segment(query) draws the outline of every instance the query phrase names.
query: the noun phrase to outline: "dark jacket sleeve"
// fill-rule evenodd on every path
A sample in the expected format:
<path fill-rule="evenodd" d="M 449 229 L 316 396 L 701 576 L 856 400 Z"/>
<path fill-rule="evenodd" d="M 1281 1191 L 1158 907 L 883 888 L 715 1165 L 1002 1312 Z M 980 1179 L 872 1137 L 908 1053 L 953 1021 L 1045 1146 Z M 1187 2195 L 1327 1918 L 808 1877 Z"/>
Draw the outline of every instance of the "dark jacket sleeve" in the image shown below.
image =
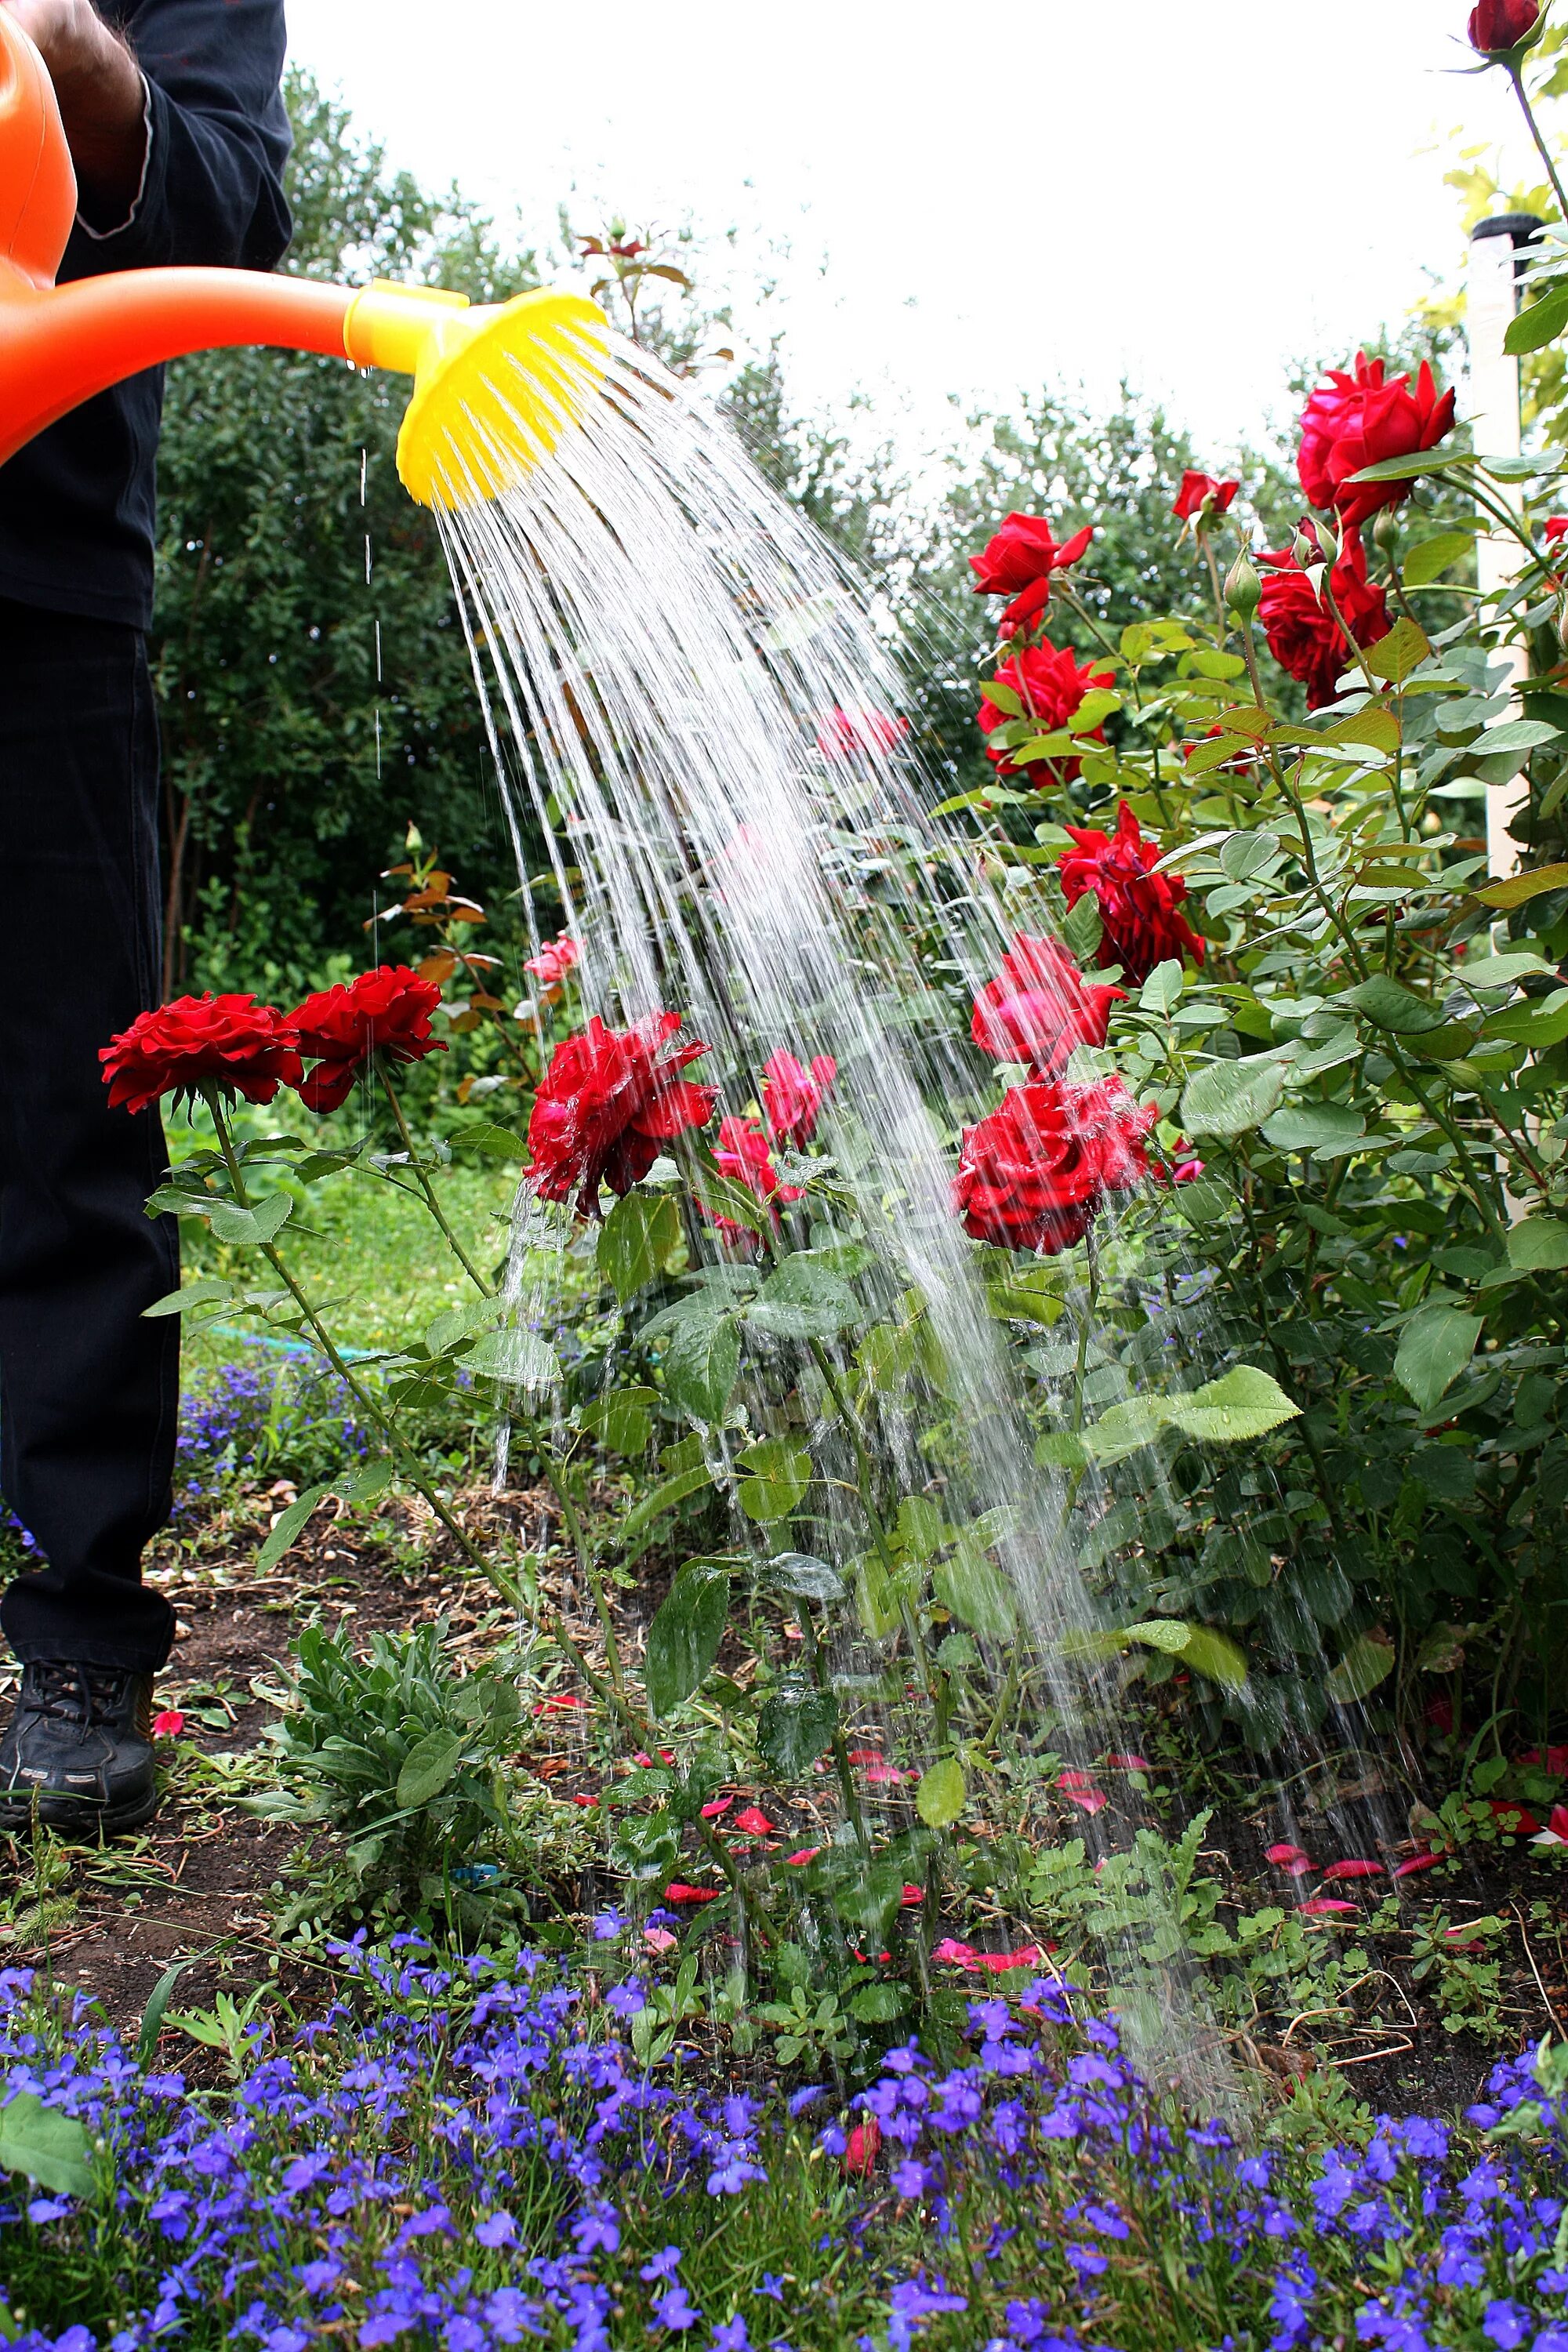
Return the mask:
<path fill-rule="evenodd" d="M 168 264 L 273 268 L 285 250 L 292 229 L 281 180 L 289 148 L 289 127 L 279 88 L 286 41 L 283 0 L 100 0 L 105 16 L 125 30 L 149 86 L 151 137 L 146 175 L 132 220 L 109 235 L 86 238 L 79 228 L 71 242 L 69 276 Z"/>

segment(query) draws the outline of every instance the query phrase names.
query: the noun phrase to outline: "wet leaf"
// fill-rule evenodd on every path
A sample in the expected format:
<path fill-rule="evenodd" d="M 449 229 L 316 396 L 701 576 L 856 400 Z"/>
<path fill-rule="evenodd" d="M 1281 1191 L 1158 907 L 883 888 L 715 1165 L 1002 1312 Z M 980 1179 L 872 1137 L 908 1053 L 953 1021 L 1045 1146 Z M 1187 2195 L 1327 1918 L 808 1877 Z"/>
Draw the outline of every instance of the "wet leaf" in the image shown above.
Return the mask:
<path fill-rule="evenodd" d="M 681 1241 L 679 1215 L 674 1200 L 665 1193 L 650 1194 L 633 1190 L 615 1204 L 601 1228 L 596 1251 L 597 1268 L 611 1283 L 623 1306 L 657 1278 Z"/>
<path fill-rule="evenodd" d="M 943 1757 L 930 1767 L 922 1776 L 916 1793 L 916 1810 L 921 1821 L 933 1830 L 944 1829 L 961 1817 L 968 1795 L 962 1768 L 954 1757 Z"/>
<path fill-rule="evenodd" d="M 1243 1365 L 1194 1391 L 1163 1400 L 1169 1423 L 1190 1437 L 1208 1443 L 1229 1443 L 1255 1439 L 1299 1414 L 1300 1411 L 1268 1373 Z"/>
<path fill-rule="evenodd" d="M 838 1725 L 837 1704 L 832 1692 L 819 1690 L 803 1676 L 785 1675 L 767 1698 L 759 1714 L 757 1728 L 758 1748 L 768 1766 L 784 1780 L 795 1780 L 804 1776 L 834 1738 Z"/>
<path fill-rule="evenodd" d="M 707 1562 L 689 1564 L 679 1573 L 670 1591 L 655 1614 L 648 1630 L 645 1677 L 649 1706 L 656 1717 L 662 1717 L 699 1689 L 718 1654 L 728 1620 L 731 1579 L 726 1570 Z"/>
<path fill-rule="evenodd" d="M 1365 1697 L 1390 1675 L 1396 1660 L 1393 1643 L 1368 1632 L 1352 1643 L 1326 1676 L 1325 1686 L 1331 1699 L 1337 1705 L 1347 1705 Z"/>
<path fill-rule="evenodd" d="M 737 1457 L 738 1465 L 748 1474 L 742 1481 L 736 1494 L 742 1511 L 756 1523 L 769 1525 L 787 1517 L 795 1510 L 805 1495 L 812 1475 L 810 1450 L 787 1439 L 768 1439 L 752 1446 Z"/>
<path fill-rule="evenodd" d="M 1274 1060 L 1219 1061 L 1200 1068 L 1188 1081 L 1182 1097 L 1180 1116 L 1183 1128 L 1190 1137 L 1233 1137 L 1260 1126 L 1275 1109 L 1283 1089 L 1284 1069 Z"/>

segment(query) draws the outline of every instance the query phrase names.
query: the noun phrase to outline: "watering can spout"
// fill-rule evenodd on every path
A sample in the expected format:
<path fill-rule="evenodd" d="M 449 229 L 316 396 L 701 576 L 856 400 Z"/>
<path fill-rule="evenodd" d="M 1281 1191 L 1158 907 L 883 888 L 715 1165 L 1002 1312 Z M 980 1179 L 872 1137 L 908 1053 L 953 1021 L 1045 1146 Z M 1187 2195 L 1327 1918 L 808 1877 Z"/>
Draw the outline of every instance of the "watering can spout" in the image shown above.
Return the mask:
<path fill-rule="evenodd" d="M 525 474 L 582 413 L 605 365 L 605 320 L 595 306 L 578 295 L 544 289 L 496 306 L 470 306 L 466 296 L 379 282 L 358 291 L 310 279 L 236 269 L 153 268 L 89 278 L 58 288 L 55 278 L 77 213 L 76 182 L 52 85 L 40 55 L 6 8 L 0 7 L 0 464 L 79 403 L 141 371 L 196 350 L 258 343 L 314 352 L 414 376 L 414 390 L 399 436 L 398 467 L 405 487 L 420 503 L 445 508 L 495 495 Z"/>

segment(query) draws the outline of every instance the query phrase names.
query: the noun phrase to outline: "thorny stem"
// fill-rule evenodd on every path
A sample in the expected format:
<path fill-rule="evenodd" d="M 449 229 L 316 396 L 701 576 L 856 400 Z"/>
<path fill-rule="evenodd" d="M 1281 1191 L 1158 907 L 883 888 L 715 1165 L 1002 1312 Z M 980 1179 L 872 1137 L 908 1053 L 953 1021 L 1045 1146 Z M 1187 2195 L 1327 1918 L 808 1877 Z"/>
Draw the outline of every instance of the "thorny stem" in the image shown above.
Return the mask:
<path fill-rule="evenodd" d="M 626 1680 L 618 1642 L 601 1576 L 566 1481 L 564 1469 L 542 1450 L 545 1478 L 557 1501 L 581 1570 L 588 1585 L 604 1637 L 612 1682 L 617 1697 L 625 1704 Z"/>
<path fill-rule="evenodd" d="M 1563 217 L 1568 222 L 1568 199 L 1548 145 L 1540 128 L 1526 91 L 1520 62 L 1510 59 L 1507 69 L 1531 138 L 1546 171 Z"/>
<path fill-rule="evenodd" d="M 459 1264 L 482 1296 L 488 1298 L 492 1295 L 491 1288 L 473 1265 L 448 1222 L 409 1129 L 397 1095 L 384 1069 L 381 1074 L 383 1086 L 413 1171 L 429 1212 Z"/>
<path fill-rule="evenodd" d="M 899 1595 L 899 1572 L 875 1497 L 874 1467 L 858 1417 L 844 1391 L 826 1350 L 819 1340 L 809 1341 L 810 1350 L 850 1441 L 857 1458 L 858 1492 L 878 1557 L 895 1595 Z M 934 1705 L 937 1698 L 937 1681 L 915 1615 L 900 1596 L 900 1612 L 922 1680 Z"/>
<path fill-rule="evenodd" d="M 387 1451 L 402 1463 L 409 1481 L 460 1549 L 464 1557 L 520 1615 L 525 1605 L 517 1586 L 480 1550 L 431 1485 L 417 1456 L 371 1393 L 356 1379 L 321 1322 L 317 1310 L 271 1241 L 261 1245 L 267 1260 L 293 1299 L 337 1376 L 381 1436 Z M 613 1707 L 640 1737 L 642 1729 L 625 1704 L 591 1664 L 552 1610 L 543 1607 L 539 1613 L 544 1636 L 567 1657 L 602 1702 Z M 221 1093 L 215 1083 L 201 1089 L 213 1119 L 236 1202 L 243 1208 L 250 1205 L 243 1173 L 230 1135 Z"/>

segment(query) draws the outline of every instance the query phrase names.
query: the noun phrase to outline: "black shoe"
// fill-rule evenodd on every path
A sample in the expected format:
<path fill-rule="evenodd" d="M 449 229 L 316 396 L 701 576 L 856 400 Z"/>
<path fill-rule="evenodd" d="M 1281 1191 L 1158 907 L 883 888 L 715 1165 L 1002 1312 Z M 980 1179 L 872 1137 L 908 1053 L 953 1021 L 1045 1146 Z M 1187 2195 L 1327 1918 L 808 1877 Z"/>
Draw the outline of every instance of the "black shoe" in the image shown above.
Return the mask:
<path fill-rule="evenodd" d="M 158 1802 L 151 1737 L 152 1675 L 58 1661 L 27 1663 L 10 1723 L 0 1737 L 0 1828 L 24 1831 L 35 1816 L 60 1834 L 94 1837 L 138 1826 L 152 1818 Z"/>

